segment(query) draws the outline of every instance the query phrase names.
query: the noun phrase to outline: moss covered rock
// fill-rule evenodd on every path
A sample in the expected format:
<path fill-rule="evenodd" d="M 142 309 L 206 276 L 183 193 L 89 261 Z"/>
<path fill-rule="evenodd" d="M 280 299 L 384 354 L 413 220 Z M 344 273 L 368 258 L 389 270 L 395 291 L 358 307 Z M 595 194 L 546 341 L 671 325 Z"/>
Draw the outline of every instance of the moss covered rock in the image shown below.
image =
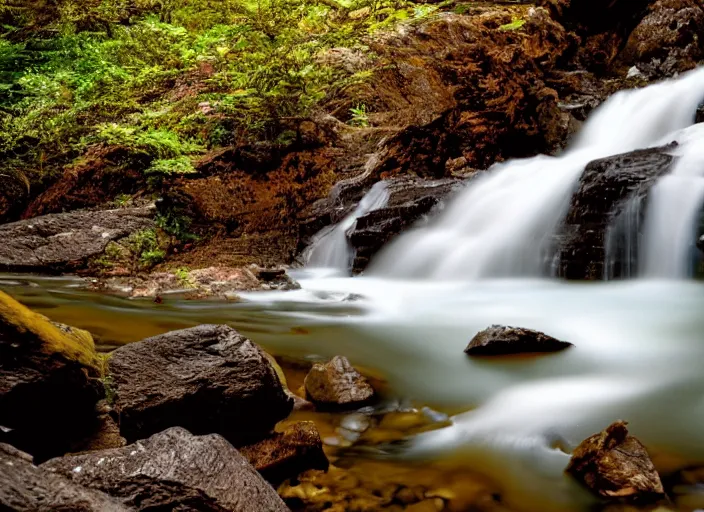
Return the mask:
<path fill-rule="evenodd" d="M 87 332 L 54 324 L 45 317 L 30 310 L 5 293 L 0 292 L 0 424 L 3 428 L 0 438 L 41 459 L 64 453 L 72 443 L 86 434 L 92 427 L 96 402 L 104 395 L 93 338 Z"/>

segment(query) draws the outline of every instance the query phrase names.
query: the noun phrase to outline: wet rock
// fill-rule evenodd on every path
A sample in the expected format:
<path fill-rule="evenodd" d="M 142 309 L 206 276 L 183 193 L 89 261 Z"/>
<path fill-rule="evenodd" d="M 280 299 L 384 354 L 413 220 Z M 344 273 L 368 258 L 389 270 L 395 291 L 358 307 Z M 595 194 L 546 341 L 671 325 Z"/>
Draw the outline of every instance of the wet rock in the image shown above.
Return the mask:
<path fill-rule="evenodd" d="M 318 407 L 339 408 L 351 408 L 358 407 L 369 402 L 374 396 L 374 390 L 365 377 L 358 373 L 345 357 L 337 356 L 326 364 L 315 364 L 306 377 L 304 383 L 307 397 Z"/>
<path fill-rule="evenodd" d="M 196 434 L 219 433 L 235 444 L 257 441 L 269 433 L 275 424 L 290 413 L 293 401 L 287 396 L 274 368 L 259 347 L 230 327 L 214 325 L 202 325 L 194 328 L 170 332 L 119 348 L 113 354 L 109 361 L 109 369 L 115 393 L 114 409 L 119 413 L 121 434 L 130 441 L 148 436 L 172 426 L 181 426 Z"/>
<path fill-rule="evenodd" d="M 704 9 L 698 0 L 659 0 L 648 6 L 648 12 L 631 33 L 626 44 L 621 53 L 620 60 L 626 65 L 635 65 L 651 79 L 672 76 L 695 67 L 700 60 L 704 58 Z"/>
<path fill-rule="evenodd" d="M 218 435 L 194 436 L 184 429 L 175 427 L 123 448 L 53 459 L 43 464 L 41 468 L 71 479 L 74 483 L 104 492 L 121 500 L 124 504 L 137 510 L 197 510 L 247 512 L 271 512 L 288 510 L 272 488 L 264 480 L 224 438 Z"/>
<path fill-rule="evenodd" d="M 609 426 L 605 430 L 586 439 L 575 450 L 566 471 L 596 495 L 607 500 L 635 504 L 652 504 L 667 499 L 659 476 L 644 446 L 634 437 L 630 435 L 625 422 L 619 421 Z"/>
<path fill-rule="evenodd" d="M 390 180 L 388 185 L 389 199 L 385 207 L 370 212 L 358 218 L 355 226 L 348 236 L 351 244 L 355 251 L 352 270 L 356 273 L 363 271 L 379 250 L 399 234 L 417 223 L 439 205 L 443 199 L 461 184 L 462 179 L 423 180 L 398 178 L 400 179 Z"/>
<path fill-rule="evenodd" d="M 95 404 L 104 394 L 93 338 L 86 332 L 75 329 L 67 330 L 50 322 L 46 317 L 33 312 L 0 291 L 0 427 L 0 441 L 10 443 L 30 453 L 40 460 L 63 453 L 76 441 L 89 432 L 95 417 Z"/>
<path fill-rule="evenodd" d="M 628 268 L 634 268 L 638 257 L 634 250 L 626 251 L 615 259 L 607 269 L 604 265 L 606 257 L 607 233 L 613 221 L 621 215 L 629 215 L 631 206 L 640 212 L 632 222 L 638 222 L 645 209 L 639 206 L 656 180 L 670 170 L 674 158 L 667 153 L 668 146 L 635 151 L 594 161 L 587 165 L 581 177 L 578 190 L 573 196 L 565 222 L 556 242 L 558 253 L 557 275 L 568 279 L 583 280 L 600 280 L 606 275 L 613 277 L 628 276 Z M 612 245 L 628 242 L 615 240 Z M 632 232 L 625 232 L 623 236 L 632 236 Z"/>
<path fill-rule="evenodd" d="M 42 512 L 59 511 L 92 512 L 126 512 L 133 509 L 124 505 L 117 500 L 99 491 L 85 488 L 72 482 L 68 479 L 33 465 L 31 456 L 6 444 L 0 444 L 0 499 L 0 509 L 17 512 Z"/>
<path fill-rule="evenodd" d="M 0 248 L 0 268 L 28 271 L 42 271 L 65 270 L 81 267 L 88 258 L 102 254 L 109 242 L 126 237 L 133 233 L 154 227 L 152 208 L 126 208 L 113 210 L 93 211 L 81 211 L 47 215 L 31 219 L 0 225 L 0 239 L 4 240 Z"/>
<path fill-rule="evenodd" d="M 240 448 L 240 452 L 265 479 L 274 485 L 278 485 L 288 478 L 292 478 L 309 469 L 328 470 L 329 462 L 323 450 L 320 435 L 314 423 L 309 421 L 304 421 L 293 424 L 280 433 L 276 433 L 272 436 L 257 443 Z"/>
<path fill-rule="evenodd" d="M 471 356 L 493 356 L 534 353 L 555 352 L 563 350 L 573 346 L 572 343 L 559 340 L 537 331 L 522 328 L 493 325 L 474 336 L 465 350 L 465 353 Z"/>

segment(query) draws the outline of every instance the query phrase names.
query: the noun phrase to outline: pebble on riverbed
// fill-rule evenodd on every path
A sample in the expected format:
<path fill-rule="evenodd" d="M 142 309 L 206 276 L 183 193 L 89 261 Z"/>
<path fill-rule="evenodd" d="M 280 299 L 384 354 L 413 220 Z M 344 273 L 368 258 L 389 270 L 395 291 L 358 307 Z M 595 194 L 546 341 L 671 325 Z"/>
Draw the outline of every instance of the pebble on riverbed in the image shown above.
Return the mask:
<path fill-rule="evenodd" d="M 560 351 L 572 347 L 572 343 L 559 340 L 538 331 L 523 328 L 493 325 L 488 328 L 476 334 L 465 349 L 465 353 L 470 356 L 495 356 L 553 352 Z"/>

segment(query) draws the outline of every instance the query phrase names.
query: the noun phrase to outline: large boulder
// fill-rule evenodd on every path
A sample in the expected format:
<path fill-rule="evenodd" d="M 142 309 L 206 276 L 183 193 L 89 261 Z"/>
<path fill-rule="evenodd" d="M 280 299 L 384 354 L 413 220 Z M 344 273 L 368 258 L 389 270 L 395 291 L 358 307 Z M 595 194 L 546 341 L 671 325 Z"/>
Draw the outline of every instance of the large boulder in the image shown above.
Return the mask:
<path fill-rule="evenodd" d="M 493 356 L 552 352 L 557 352 L 572 347 L 572 343 L 559 340 L 538 331 L 522 328 L 493 325 L 488 328 L 476 334 L 465 349 L 465 353 L 471 356 Z"/>
<path fill-rule="evenodd" d="M 670 146 L 657 148 L 644 149 L 593 161 L 587 165 L 581 177 L 578 189 L 572 198 L 567 216 L 557 241 L 559 263 L 557 271 L 559 276 L 577 280 L 600 280 L 604 277 L 627 277 L 630 268 L 634 268 L 638 257 L 635 251 L 637 244 L 630 244 L 628 238 L 639 230 L 631 228 L 640 222 L 645 210 L 643 205 L 648 191 L 658 178 L 669 172 L 675 158 L 667 152 Z M 614 260 L 605 268 L 609 227 L 616 226 L 621 215 L 624 221 L 624 232 L 614 231 L 611 243 Z M 619 254 L 618 245 L 628 244 L 631 249 Z"/>
<path fill-rule="evenodd" d="M 324 452 L 320 435 L 314 423 L 310 421 L 296 422 L 283 430 L 257 443 L 240 448 L 242 454 L 266 480 L 276 486 L 288 478 L 292 478 L 309 469 L 328 470 L 329 462 Z"/>
<path fill-rule="evenodd" d="M 60 511 L 83 512 L 126 512 L 134 509 L 124 505 L 117 500 L 99 491 L 85 488 L 70 481 L 69 479 L 33 465 L 29 454 L 24 453 L 6 444 L 0 444 L 0 502 L 0 509 L 17 512 L 43 512 Z"/>
<path fill-rule="evenodd" d="M 619 421 L 609 426 L 605 430 L 586 439 L 575 450 L 565 471 L 602 499 L 633 504 L 652 504 L 667 499 L 659 476 L 645 448 L 636 438 L 629 434 L 626 423 Z"/>
<path fill-rule="evenodd" d="M 154 227 L 154 211 L 150 208 L 126 208 L 113 210 L 93 211 L 79 211 L 67 213 L 52 214 L 7 224 L 0 225 L 0 239 L 4 241 L 0 248 L 0 268 L 27 271 L 46 271 L 71 269 L 81 266 L 91 257 L 102 254 L 111 241 L 122 239 L 134 233 Z"/>
<path fill-rule="evenodd" d="M 77 440 L 88 433 L 94 427 L 96 402 L 105 395 L 93 339 L 87 332 L 54 324 L 45 317 L 33 312 L 4 293 L 0 291 L 0 427 L 0 440 L 11 443 L 41 459 L 64 453 Z"/>
<path fill-rule="evenodd" d="M 704 58 L 704 8 L 699 0 L 659 0 L 650 5 L 647 14 L 631 33 L 620 57 L 625 65 L 635 65 L 650 78 L 657 78 L 669 76 L 692 69 Z"/>
<path fill-rule="evenodd" d="M 259 347 L 230 327 L 219 325 L 202 325 L 197 327 L 167 333 L 124 346 L 114 351 L 109 361 L 109 369 L 115 393 L 114 407 L 119 415 L 121 432 L 130 442 L 153 434 L 173 426 L 181 426 L 196 434 L 219 433 L 237 445 L 258 440 L 269 433 L 277 422 L 289 415 L 293 405 L 266 355 Z"/>
<path fill-rule="evenodd" d="M 305 378 L 304 385 L 307 398 L 320 408 L 355 408 L 366 404 L 374 398 L 375 391 L 364 376 L 355 369 L 345 357 L 337 356 L 325 364 L 318 363 L 313 366 Z"/>
<path fill-rule="evenodd" d="M 70 479 L 77 484 L 104 492 L 121 500 L 125 505 L 137 510 L 186 510 L 248 512 L 283 512 L 288 510 L 276 493 L 235 448 L 219 435 L 194 436 L 183 428 L 175 427 L 131 445 L 121 448 L 53 459 L 43 464 L 41 468 Z"/>

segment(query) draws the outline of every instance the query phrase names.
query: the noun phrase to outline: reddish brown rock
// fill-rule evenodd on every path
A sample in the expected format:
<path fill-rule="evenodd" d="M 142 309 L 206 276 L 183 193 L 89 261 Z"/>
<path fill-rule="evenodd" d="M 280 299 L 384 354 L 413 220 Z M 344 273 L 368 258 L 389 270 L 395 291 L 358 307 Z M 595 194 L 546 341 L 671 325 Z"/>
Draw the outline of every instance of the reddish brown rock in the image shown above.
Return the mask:
<path fill-rule="evenodd" d="M 625 422 L 619 421 L 609 426 L 605 430 L 586 439 L 575 450 L 566 471 L 596 495 L 607 500 L 635 504 L 652 504 L 667 499 L 659 476 L 644 446 L 634 437 L 630 435 Z"/>
<path fill-rule="evenodd" d="M 465 353 L 471 356 L 495 356 L 534 353 L 555 352 L 572 347 L 572 343 L 559 340 L 538 331 L 522 328 L 494 325 L 475 335 L 465 350 Z"/>
<path fill-rule="evenodd" d="M 264 480 L 224 438 L 218 435 L 194 436 L 182 428 L 172 428 L 126 447 L 54 459 L 42 464 L 41 468 L 70 479 L 76 484 L 100 491 L 119 499 L 127 506 L 140 511 L 169 510 L 191 510 L 221 512 L 283 512 L 288 510 L 276 493 Z"/>
<path fill-rule="evenodd" d="M 367 403 L 374 398 L 374 390 L 365 377 L 358 373 L 345 357 L 337 356 L 325 364 L 315 364 L 306 377 L 304 383 L 307 397 L 319 407 L 340 408 L 354 408 Z"/>
<path fill-rule="evenodd" d="M 237 445 L 257 441 L 270 433 L 276 423 L 288 416 L 294 403 L 287 395 L 275 370 L 262 349 L 230 327 L 219 325 L 202 325 L 194 328 L 175 331 L 143 340 L 117 349 L 110 358 L 109 369 L 115 392 L 114 408 L 119 413 L 121 434 L 129 441 L 143 438 L 173 426 L 181 426 L 196 434 L 219 433 Z"/>
<path fill-rule="evenodd" d="M 309 469 L 328 470 L 329 462 L 323 450 L 322 443 L 319 433 L 314 423 L 309 421 L 294 423 L 282 432 L 254 444 L 240 448 L 240 452 L 260 473 L 269 482 L 276 485 Z"/>

